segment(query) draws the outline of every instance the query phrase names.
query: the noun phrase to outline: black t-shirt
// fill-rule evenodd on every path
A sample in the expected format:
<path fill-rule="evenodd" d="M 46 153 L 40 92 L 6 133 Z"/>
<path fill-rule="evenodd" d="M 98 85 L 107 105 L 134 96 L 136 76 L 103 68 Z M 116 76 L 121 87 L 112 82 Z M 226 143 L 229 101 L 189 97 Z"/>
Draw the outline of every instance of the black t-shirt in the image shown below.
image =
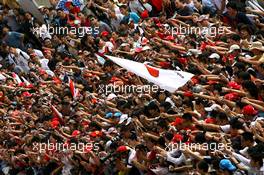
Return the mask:
<path fill-rule="evenodd" d="M 54 58 L 50 60 L 48 64 L 48 66 L 50 69 L 50 70 L 54 71 L 56 68 L 56 64 L 57 66 L 58 60 Z"/>

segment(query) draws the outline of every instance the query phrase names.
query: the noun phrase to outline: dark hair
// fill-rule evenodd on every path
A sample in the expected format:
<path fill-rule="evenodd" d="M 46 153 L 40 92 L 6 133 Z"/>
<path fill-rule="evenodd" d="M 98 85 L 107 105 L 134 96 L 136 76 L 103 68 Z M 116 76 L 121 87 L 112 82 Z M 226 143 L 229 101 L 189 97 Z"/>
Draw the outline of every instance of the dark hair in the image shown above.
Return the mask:
<path fill-rule="evenodd" d="M 196 134 L 195 138 L 195 142 L 200 143 L 201 144 L 206 142 L 205 133 L 206 132 L 200 132 Z"/>
<path fill-rule="evenodd" d="M 198 168 L 204 172 L 208 172 L 209 167 L 208 163 L 204 160 L 201 160 L 197 165 Z"/>
<path fill-rule="evenodd" d="M 91 124 L 90 122 L 89 127 L 93 128 L 91 127 L 93 127 L 97 130 L 101 130 L 101 128 L 95 121 L 91 121 Z"/>
<path fill-rule="evenodd" d="M 119 6 L 120 10 L 122 7 L 123 9 L 127 9 L 128 8 L 127 5 L 123 5 Z"/>
<path fill-rule="evenodd" d="M 245 30 L 250 34 L 254 33 L 253 32 L 252 30 L 254 30 L 248 25 L 243 24 L 242 26 L 241 24 L 239 31 L 244 30 Z"/>
<path fill-rule="evenodd" d="M 153 101 L 151 101 L 147 106 L 148 110 L 157 109 L 158 107 L 158 105 Z"/>
<path fill-rule="evenodd" d="M 146 152 L 148 151 L 148 149 L 145 145 L 141 144 L 137 145 L 136 145 L 135 149 L 138 150 Z"/>
<path fill-rule="evenodd" d="M 172 133 L 168 132 L 165 133 L 165 138 L 169 140 L 170 141 L 173 139 L 174 135 Z"/>
<path fill-rule="evenodd" d="M 248 80 L 244 82 L 243 82 L 242 86 L 244 86 L 242 87 L 249 91 L 250 95 L 254 97 L 254 98 L 258 98 L 258 88 L 257 87 L 252 81 Z"/>
<path fill-rule="evenodd" d="M 250 67 L 247 71 L 249 74 L 255 77 L 257 77 L 257 74 L 255 70 L 251 68 Z"/>
<path fill-rule="evenodd" d="M 182 117 L 184 119 L 190 121 L 192 121 L 192 115 L 189 113 L 184 113 Z"/>
<path fill-rule="evenodd" d="M 219 118 L 219 120 L 228 120 L 228 117 L 226 113 L 224 112 L 219 112 L 216 116 L 216 118 Z"/>
<path fill-rule="evenodd" d="M 240 41 L 241 38 L 240 35 L 236 34 L 233 34 L 229 37 L 233 40 L 236 41 Z"/>
<path fill-rule="evenodd" d="M 229 123 L 231 126 L 231 128 L 236 129 L 243 129 L 243 123 L 238 120 L 238 118 L 231 118 L 229 122 Z"/>
<path fill-rule="evenodd" d="M 160 107 L 164 107 L 166 111 L 170 109 L 172 105 L 170 104 L 172 103 L 166 102 L 161 102 L 160 105 Z"/>
<path fill-rule="evenodd" d="M 240 62 L 236 62 L 234 65 L 235 68 L 236 66 L 239 70 L 244 71 L 245 71 L 246 68 L 244 63 Z"/>
<path fill-rule="evenodd" d="M 106 60 L 104 64 L 104 67 L 112 67 L 113 66 L 113 62 L 110 60 Z"/>
<path fill-rule="evenodd" d="M 262 63 L 259 65 L 263 70 L 264 68 L 264 63 Z"/>
<path fill-rule="evenodd" d="M 61 8 L 58 8 L 57 11 L 61 11 L 63 12 L 65 11 Z"/>
<path fill-rule="evenodd" d="M 264 151 L 264 144 L 262 143 L 258 143 L 260 144 L 255 145 L 257 146 L 251 147 L 248 149 L 248 153 L 251 159 L 260 164 L 260 166 L 263 166 L 263 160 L 264 154 L 263 149 Z"/>
<path fill-rule="evenodd" d="M 188 45 L 189 43 L 192 47 L 196 48 L 196 42 L 191 40 L 191 41 L 188 42 Z"/>
<path fill-rule="evenodd" d="M 253 134 L 249 132 L 244 132 L 242 135 L 243 139 L 247 141 L 254 142 L 254 134 Z"/>
<path fill-rule="evenodd" d="M 238 10 L 237 5 L 235 2 L 231 1 L 232 2 L 227 3 L 226 8 L 231 8 L 235 10 Z"/>
<path fill-rule="evenodd" d="M 251 78 L 249 73 L 247 72 L 241 72 L 239 73 L 238 74 L 238 78 L 242 79 L 243 80 L 250 80 Z"/>

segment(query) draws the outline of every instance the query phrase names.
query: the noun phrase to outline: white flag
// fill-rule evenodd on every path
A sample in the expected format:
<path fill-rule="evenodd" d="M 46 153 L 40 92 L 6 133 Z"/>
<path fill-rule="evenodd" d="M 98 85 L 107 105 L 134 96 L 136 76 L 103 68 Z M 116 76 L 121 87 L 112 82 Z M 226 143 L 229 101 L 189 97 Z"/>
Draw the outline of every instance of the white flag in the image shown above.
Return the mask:
<path fill-rule="evenodd" d="M 185 85 L 194 75 L 190 73 L 182 71 L 178 71 L 162 69 L 156 68 L 152 66 L 146 64 L 133 61 L 116 57 L 110 56 L 105 56 L 114 62 L 118 65 L 135 74 L 157 85 L 161 88 L 173 93 L 174 92 L 179 88 Z"/>

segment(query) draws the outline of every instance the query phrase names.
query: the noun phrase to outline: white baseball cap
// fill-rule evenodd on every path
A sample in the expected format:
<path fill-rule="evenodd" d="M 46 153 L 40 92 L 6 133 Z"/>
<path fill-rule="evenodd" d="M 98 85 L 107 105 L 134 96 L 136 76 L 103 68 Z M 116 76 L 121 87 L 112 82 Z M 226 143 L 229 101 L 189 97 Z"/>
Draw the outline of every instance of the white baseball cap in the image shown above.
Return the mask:
<path fill-rule="evenodd" d="M 128 114 L 122 114 L 121 116 L 118 124 L 122 124 L 124 121 L 128 119 Z"/>
<path fill-rule="evenodd" d="M 214 104 L 209 107 L 205 107 L 205 109 L 204 107 L 205 111 L 210 112 L 218 108 L 221 108 L 221 106 L 217 104 Z"/>
<path fill-rule="evenodd" d="M 236 44 L 235 44 L 231 46 L 229 52 L 230 53 L 231 53 L 236 50 L 240 50 L 240 46 Z"/>
<path fill-rule="evenodd" d="M 210 55 L 209 58 L 214 59 L 212 58 L 219 59 L 220 59 L 220 55 L 216 53 L 214 53 Z"/>

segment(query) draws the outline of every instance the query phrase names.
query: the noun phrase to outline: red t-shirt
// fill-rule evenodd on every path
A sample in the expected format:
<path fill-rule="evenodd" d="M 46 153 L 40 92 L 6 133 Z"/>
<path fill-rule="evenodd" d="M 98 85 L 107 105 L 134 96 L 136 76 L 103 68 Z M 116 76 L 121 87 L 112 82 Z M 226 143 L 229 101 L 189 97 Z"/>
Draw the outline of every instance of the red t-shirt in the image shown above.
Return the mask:
<path fill-rule="evenodd" d="M 157 11 L 161 11 L 162 9 L 162 2 L 164 1 L 160 0 L 150 0 L 150 4 L 154 6 L 155 7 Z"/>

